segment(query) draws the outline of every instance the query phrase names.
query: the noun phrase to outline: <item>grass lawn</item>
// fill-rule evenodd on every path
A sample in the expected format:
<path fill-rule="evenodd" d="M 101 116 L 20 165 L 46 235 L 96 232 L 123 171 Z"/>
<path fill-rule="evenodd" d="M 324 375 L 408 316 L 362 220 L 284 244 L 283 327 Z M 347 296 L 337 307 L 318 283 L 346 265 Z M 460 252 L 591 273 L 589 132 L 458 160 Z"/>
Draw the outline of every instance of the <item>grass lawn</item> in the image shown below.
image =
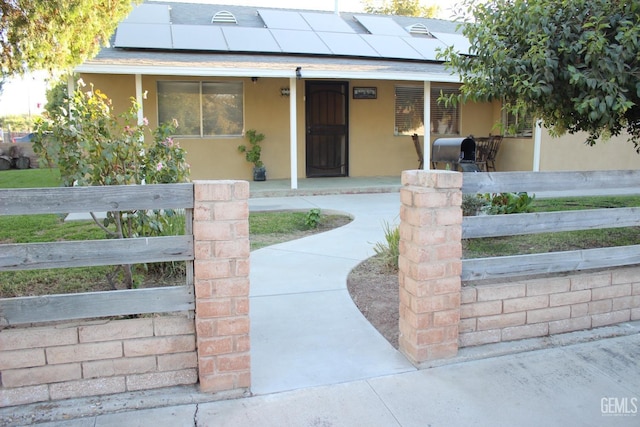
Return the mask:
<path fill-rule="evenodd" d="M 640 227 L 601 229 L 551 233 L 543 233 L 530 235 L 497 237 L 463 240 L 464 258 L 475 258 L 574 250 L 591 248 L 633 245 L 640 243 Z M 627 207 L 640 207 L 640 196 L 599 196 L 597 197 L 563 198 L 551 199 L 535 199 L 532 205 L 534 212 L 540 212 Z"/>

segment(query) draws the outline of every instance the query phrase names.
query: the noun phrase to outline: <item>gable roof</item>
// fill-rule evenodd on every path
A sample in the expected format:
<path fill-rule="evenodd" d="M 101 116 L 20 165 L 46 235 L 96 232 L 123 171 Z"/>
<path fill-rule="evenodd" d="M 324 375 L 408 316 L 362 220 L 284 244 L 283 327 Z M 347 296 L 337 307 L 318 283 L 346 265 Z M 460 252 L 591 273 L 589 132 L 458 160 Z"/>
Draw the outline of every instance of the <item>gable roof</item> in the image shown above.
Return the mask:
<path fill-rule="evenodd" d="M 77 72 L 130 74 L 261 77 L 295 77 L 295 68 L 300 67 L 304 78 L 335 78 L 458 81 L 458 77 L 446 71 L 436 56 L 437 49 L 453 44 L 464 52 L 468 47 L 468 42 L 457 30 L 457 23 L 435 19 L 350 13 L 337 14 L 328 12 L 189 3 L 154 2 L 138 5 L 118 27 L 111 47 L 105 48 L 94 58 L 77 68 Z M 411 33 L 412 27 L 428 30 Z M 216 16 L 225 18 L 216 20 Z"/>

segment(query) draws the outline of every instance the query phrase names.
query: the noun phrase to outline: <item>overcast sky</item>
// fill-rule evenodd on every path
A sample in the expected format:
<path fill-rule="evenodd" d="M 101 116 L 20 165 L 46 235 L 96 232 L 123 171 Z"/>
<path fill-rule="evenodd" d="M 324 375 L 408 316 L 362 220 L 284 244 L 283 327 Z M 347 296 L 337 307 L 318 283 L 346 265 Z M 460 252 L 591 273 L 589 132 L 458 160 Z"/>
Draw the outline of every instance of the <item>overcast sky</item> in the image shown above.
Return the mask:
<path fill-rule="evenodd" d="M 41 74 L 35 77 L 31 76 L 14 79 L 4 85 L 4 89 L 0 97 L 0 116 L 19 114 L 39 114 L 46 101 L 46 84 Z M 240 5 L 263 7 L 290 8 L 290 9 L 301 8 L 315 10 L 335 10 L 337 0 L 308 0 L 304 1 L 298 0 L 172 0 L 174 1 L 195 2 L 217 4 Z M 451 15 L 450 8 L 458 0 L 423 0 L 422 4 L 427 5 L 437 3 L 441 8 L 440 18 L 449 19 Z M 349 12 L 358 12 L 363 11 L 361 0 L 338 0 L 338 11 Z"/>

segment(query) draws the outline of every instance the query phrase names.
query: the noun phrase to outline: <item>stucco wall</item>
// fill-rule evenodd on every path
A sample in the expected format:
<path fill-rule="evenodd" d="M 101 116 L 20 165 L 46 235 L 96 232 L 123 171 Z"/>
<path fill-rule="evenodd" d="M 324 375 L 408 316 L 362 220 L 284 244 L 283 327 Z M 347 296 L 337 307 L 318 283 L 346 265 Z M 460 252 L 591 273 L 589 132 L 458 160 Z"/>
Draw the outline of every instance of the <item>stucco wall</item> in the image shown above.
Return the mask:
<path fill-rule="evenodd" d="M 349 82 L 349 176 L 399 176 L 402 170 L 417 169 L 418 163 L 411 136 L 394 136 L 395 85 L 412 85 L 421 86 L 422 82 L 355 80 Z M 245 130 L 254 129 L 266 135 L 263 145 L 263 160 L 267 168 L 268 179 L 290 178 L 290 128 L 289 97 L 281 96 L 280 89 L 289 86 L 289 79 L 265 78 L 252 79 L 160 76 L 142 76 L 142 90 L 147 92 L 147 98 L 143 103 L 144 113 L 152 125 L 157 125 L 157 80 L 243 81 L 244 85 Z M 615 138 L 606 143 L 600 143 L 595 147 L 585 147 L 581 136 L 566 136 L 561 139 L 551 138 L 545 130 L 543 137 L 540 170 L 634 169 L 640 167 L 640 157 L 623 138 Z M 192 167 L 192 178 L 197 179 L 252 179 L 252 168 L 237 151 L 237 146 L 245 141 L 240 137 L 178 138 L 179 142 L 187 151 L 187 157 Z M 468 103 L 461 106 L 461 136 L 499 134 L 500 106 L 495 102 L 491 104 Z M 529 171 L 533 169 L 534 138 L 505 138 L 498 154 L 496 165 L 498 171 Z M 133 76 L 111 75 L 83 75 L 84 82 L 91 83 L 113 99 L 116 110 L 121 111 L 130 106 L 130 97 L 135 96 L 135 80 Z M 297 80 L 297 169 L 299 177 L 305 177 L 305 80 Z M 377 87 L 377 99 L 352 99 L 353 86 Z M 440 135 L 432 135 L 431 144 Z M 433 83 L 439 87 L 445 84 Z"/>

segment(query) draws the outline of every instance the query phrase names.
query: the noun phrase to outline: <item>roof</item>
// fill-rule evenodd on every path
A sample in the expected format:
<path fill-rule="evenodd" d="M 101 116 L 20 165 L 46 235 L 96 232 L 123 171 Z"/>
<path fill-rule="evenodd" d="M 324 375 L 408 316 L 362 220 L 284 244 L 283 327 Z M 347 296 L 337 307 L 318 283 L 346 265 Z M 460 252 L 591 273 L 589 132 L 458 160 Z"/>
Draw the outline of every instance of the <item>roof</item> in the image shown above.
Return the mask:
<path fill-rule="evenodd" d="M 303 78 L 331 78 L 435 81 L 458 82 L 458 77 L 448 72 L 436 57 L 437 50 L 452 44 L 464 52 L 468 47 L 468 42 L 457 30 L 457 23 L 435 19 L 350 13 L 337 14 L 329 12 L 190 3 L 154 2 L 138 5 L 118 27 L 111 46 L 103 49 L 96 57 L 77 68 L 77 72 L 94 73 L 196 76 L 279 77 L 296 77 L 295 70 L 300 66 Z"/>

